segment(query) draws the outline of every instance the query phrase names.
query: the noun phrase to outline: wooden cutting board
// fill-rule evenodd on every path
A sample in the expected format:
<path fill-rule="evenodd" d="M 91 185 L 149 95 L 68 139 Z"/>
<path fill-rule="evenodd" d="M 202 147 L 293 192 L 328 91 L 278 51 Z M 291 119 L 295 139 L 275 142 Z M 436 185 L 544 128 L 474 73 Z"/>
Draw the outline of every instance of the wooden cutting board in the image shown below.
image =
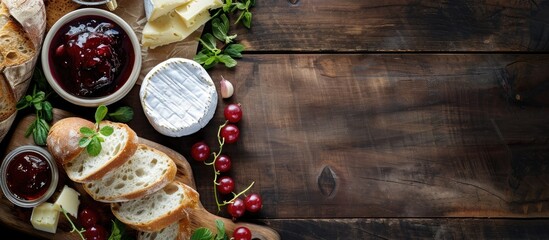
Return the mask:
<path fill-rule="evenodd" d="M 60 216 L 60 222 L 56 234 L 52 234 L 36 230 L 31 226 L 30 219 L 32 209 L 22 208 L 14 205 L 2 195 L 0 199 L 0 222 L 5 225 L 34 236 L 51 239 L 80 239 L 77 234 L 68 232 L 71 230 L 70 225 L 63 215 Z M 200 227 L 207 227 L 216 233 L 215 219 L 223 220 L 229 237 L 237 226 L 246 226 L 251 230 L 254 239 L 280 239 L 279 233 L 267 227 L 254 224 L 240 222 L 234 223 L 232 220 L 220 217 L 209 212 L 200 204 L 199 208 L 190 212 L 191 226 L 193 230 Z M 139 142 L 156 148 L 166 153 L 175 161 L 178 168 L 176 179 L 196 189 L 194 179 L 191 168 L 185 157 L 173 150 L 164 146 L 140 137 Z M 57 195 L 65 184 L 76 189 L 81 193 L 80 200 L 82 205 L 97 207 L 102 216 L 102 222 L 107 223 L 115 219 L 111 212 L 108 204 L 98 202 L 93 200 L 83 189 L 80 184 L 72 182 L 60 168 L 60 179 L 57 189 Z M 31 137 L 27 138 L 23 135 L 30 124 L 35 119 L 34 114 L 23 118 L 17 125 L 6 149 L 7 152 L 2 155 L 2 159 L 10 151 L 19 146 L 26 145 L 35 145 Z M 74 115 L 62 110 L 54 109 L 54 122 L 66 117 Z M 47 202 L 54 202 L 56 198 L 55 194 Z"/>

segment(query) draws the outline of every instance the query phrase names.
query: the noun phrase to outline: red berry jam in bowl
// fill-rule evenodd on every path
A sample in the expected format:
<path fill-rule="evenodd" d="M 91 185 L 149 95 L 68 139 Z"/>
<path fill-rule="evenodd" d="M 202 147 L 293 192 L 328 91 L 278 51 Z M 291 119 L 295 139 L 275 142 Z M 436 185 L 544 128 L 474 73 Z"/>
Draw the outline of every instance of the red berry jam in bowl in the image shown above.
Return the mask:
<path fill-rule="evenodd" d="M 52 157 L 45 149 L 37 146 L 26 145 L 17 148 L 9 153 L 2 162 L 0 169 L 1 173 L 0 186 L 5 196 L 13 203 L 22 207 L 33 207 L 47 200 L 54 192 L 57 186 L 58 180 L 58 171 L 57 166 Z"/>
<path fill-rule="evenodd" d="M 54 24 L 46 36 L 42 52 L 42 65 L 46 78 L 54 90 L 68 101 L 78 105 L 87 106 L 97 106 L 103 104 L 107 105 L 119 100 L 129 92 L 135 83 L 140 72 L 141 64 L 140 46 L 133 30 L 124 20 L 112 13 L 101 9 L 91 8 L 84 8 L 72 12 L 66 15 Z"/>

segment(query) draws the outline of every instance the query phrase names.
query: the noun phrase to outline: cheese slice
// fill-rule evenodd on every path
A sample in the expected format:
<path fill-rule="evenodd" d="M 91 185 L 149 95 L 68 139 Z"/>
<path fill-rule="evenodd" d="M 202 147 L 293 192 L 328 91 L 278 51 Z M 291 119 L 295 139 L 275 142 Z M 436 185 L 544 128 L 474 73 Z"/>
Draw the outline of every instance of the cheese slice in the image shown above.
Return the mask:
<path fill-rule="evenodd" d="M 175 10 L 179 16 L 180 16 L 187 27 L 190 27 L 194 25 L 199 15 L 204 12 L 208 12 L 209 9 L 215 9 L 223 6 L 223 2 L 220 0 L 192 0 L 187 3 L 176 8 Z"/>
<path fill-rule="evenodd" d="M 77 218 L 77 215 L 80 202 L 79 197 L 80 194 L 75 190 L 65 185 L 63 189 L 60 194 L 56 200 L 54 204 L 58 205 L 58 206 L 63 208 L 66 212 Z"/>
<path fill-rule="evenodd" d="M 188 0 L 144 0 L 144 2 L 145 14 L 148 21 L 151 21 L 156 19 L 161 16 L 166 14 L 178 7 L 190 1 Z"/>
<path fill-rule="evenodd" d="M 31 216 L 31 224 L 35 229 L 51 233 L 56 233 L 58 223 L 59 219 L 60 209 L 58 205 L 47 202 L 45 202 L 35 207 L 34 206 Z"/>
<path fill-rule="evenodd" d="M 211 78 L 203 67 L 194 61 L 182 58 L 171 58 L 157 65 L 145 76 L 140 89 L 140 97 L 142 106 L 145 114 L 148 120 L 151 124 L 159 133 L 172 137 L 179 137 L 193 134 L 202 128 L 212 119 L 217 105 L 218 97 L 214 83 Z"/>
<path fill-rule="evenodd" d="M 143 30 L 142 42 L 142 46 L 153 49 L 157 47 L 184 40 L 201 26 L 205 24 L 210 18 L 209 12 L 204 12 L 204 14 L 200 14 L 194 19 L 194 23 L 191 27 L 187 27 L 182 20 L 175 12 L 171 12 L 153 21 L 147 22 Z"/>

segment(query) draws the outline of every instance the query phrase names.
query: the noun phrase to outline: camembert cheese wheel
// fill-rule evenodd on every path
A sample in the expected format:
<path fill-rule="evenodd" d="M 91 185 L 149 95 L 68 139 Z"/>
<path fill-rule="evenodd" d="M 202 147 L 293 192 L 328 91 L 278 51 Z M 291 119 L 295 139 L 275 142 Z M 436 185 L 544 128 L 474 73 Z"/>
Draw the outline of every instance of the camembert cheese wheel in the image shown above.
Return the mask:
<path fill-rule="evenodd" d="M 194 61 L 182 58 L 171 58 L 157 65 L 145 76 L 140 89 L 140 97 L 142 106 L 145 114 L 148 120 L 155 129 L 161 134 L 172 137 L 179 137 L 193 134 L 205 126 L 212 118 L 216 109 L 218 98 L 214 83 L 211 78 L 203 67 Z"/>

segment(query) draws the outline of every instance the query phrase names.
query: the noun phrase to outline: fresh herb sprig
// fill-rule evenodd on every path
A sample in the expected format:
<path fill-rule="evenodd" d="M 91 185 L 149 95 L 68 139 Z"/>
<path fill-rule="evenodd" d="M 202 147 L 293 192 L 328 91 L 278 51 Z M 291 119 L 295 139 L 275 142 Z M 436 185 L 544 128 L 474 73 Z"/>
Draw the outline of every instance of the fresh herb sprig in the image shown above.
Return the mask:
<path fill-rule="evenodd" d="M 191 237 L 191 240 L 228 240 L 229 238 L 226 233 L 225 229 L 224 224 L 221 220 L 217 219 L 216 218 L 215 222 L 217 230 L 217 234 L 213 235 L 215 234 L 209 229 L 204 227 L 197 228 L 193 233 Z"/>
<path fill-rule="evenodd" d="M 106 118 L 117 122 L 127 123 L 131 121 L 133 119 L 134 113 L 133 109 L 131 107 L 127 106 L 123 106 L 121 107 L 120 107 L 114 112 L 107 113 Z"/>
<path fill-rule="evenodd" d="M 231 68 L 237 65 L 235 58 L 241 58 L 244 47 L 242 44 L 234 43 L 238 34 L 229 34 L 230 26 L 229 16 L 233 15 L 238 16 L 234 24 L 238 24 L 240 21 L 247 29 L 251 28 L 252 14 L 249 9 L 255 5 L 255 0 L 245 0 L 241 1 L 237 0 L 226 0 L 222 8 L 217 11 L 213 16 L 211 22 L 211 26 L 212 32 L 203 34 L 202 38 L 198 39 L 202 48 L 193 59 L 207 69 L 209 69 L 219 63 L 223 63 L 226 67 Z"/>
<path fill-rule="evenodd" d="M 47 100 L 51 93 L 45 80 L 43 74 L 39 68 L 35 68 L 32 80 L 34 83 L 31 93 L 21 98 L 16 105 L 16 110 L 22 110 L 29 107 L 33 107 L 35 110 L 36 118 L 27 129 L 25 133 L 25 137 L 29 137 L 32 133 L 35 144 L 43 146 L 46 145 L 47 136 L 50 128 L 50 124 L 53 119 L 53 105 Z"/>
<path fill-rule="evenodd" d="M 100 105 L 97 109 L 95 113 L 95 130 L 87 127 L 81 127 L 80 132 L 83 136 L 79 142 L 79 146 L 86 149 L 89 155 L 93 156 L 97 156 L 101 152 L 102 148 L 101 143 L 104 142 L 104 137 L 108 137 L 113 133 L 114 129 L 110 126 L 106 126 L 100 127 L 100 122 L 104 119 L 107 114 L 108 110 L 105 105 Z"/>

